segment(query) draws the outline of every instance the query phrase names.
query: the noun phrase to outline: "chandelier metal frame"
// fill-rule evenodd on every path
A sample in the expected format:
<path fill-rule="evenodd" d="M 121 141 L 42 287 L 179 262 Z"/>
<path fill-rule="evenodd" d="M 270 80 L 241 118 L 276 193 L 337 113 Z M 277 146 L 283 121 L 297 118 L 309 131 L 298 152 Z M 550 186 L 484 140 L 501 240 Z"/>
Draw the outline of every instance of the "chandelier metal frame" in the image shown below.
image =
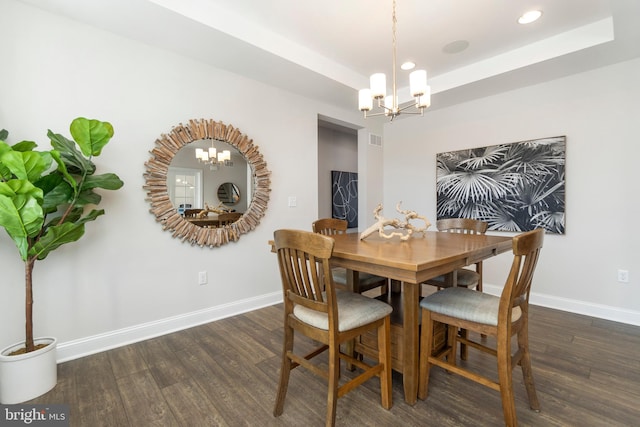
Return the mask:
<path fill-rule="evenodd" d="M 396 33 L 397 29 L 396 0 L 393 0 L 392 27 L 392 95 L 386 97 L 386 76 L 382 73 L 376 73 L 370 76 L 370 88 L 359 90 L 359 108 L 364 114 L 365 118 L 384 115 L 389 117 L 392 122 L 399 114 L 406 114 L 423 115 L 424 109 L 430 106 L 431 87 L 427 85 L 427 74 L 425 70 L 415 70 L 410 75 L 410 90 L 411 94 L 414 98 L 415 102 L 403 107 L 399 107 L 397 92 L 397 37 Z M 383 110 L 377 113 L 368 114 L 373 108 L 373 101 L 377 100 L 377 106 Z M 419 111 L 406 111 L 412 107 Z"/>

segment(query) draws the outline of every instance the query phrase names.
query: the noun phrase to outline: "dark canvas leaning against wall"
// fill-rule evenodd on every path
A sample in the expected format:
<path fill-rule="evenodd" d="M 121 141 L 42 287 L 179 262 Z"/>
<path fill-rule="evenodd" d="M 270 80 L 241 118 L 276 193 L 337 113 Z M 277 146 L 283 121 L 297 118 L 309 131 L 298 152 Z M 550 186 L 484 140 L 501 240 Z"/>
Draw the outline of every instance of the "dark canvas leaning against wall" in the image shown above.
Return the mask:
<path fill-rule="evenodd" d="M 566 136 L 560 136 L 437 154 L 437 219 L 456 217 L 478 219 L 489 223 L 489 230 L 520 232 L 542 227 L 549 233 L 565 234 L 565 170 Z"/>
<path fill-rule="evenodd" d="M 358 226 L 358 174 L 353 172 L 331 171 L 332 179 L 332 217 L 347 220 L 349 228 L 354 228 Z"/>

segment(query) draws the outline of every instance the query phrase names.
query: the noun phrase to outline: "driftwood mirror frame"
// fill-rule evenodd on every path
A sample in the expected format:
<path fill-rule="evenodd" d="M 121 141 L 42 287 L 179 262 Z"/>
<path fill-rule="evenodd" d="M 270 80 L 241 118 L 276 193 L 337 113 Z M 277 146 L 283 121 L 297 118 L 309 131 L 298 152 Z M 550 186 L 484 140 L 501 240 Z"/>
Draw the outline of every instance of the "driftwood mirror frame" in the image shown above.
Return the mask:
<path fill-rule="evenodd" d="M 155 142 L 156 147 L 150 151 L 151 157 L 145 164 L 146 170 L 144 174 L 145 182 L 144 188 L 147 192 L 147 199 L 151 205 L 150 211 L 162 225 L 163 229 L 173 231 L 173 237 L 187 241 L 194 245 L 213 247 L 218 247 L 231 241 L 237 241 L 241 235 L 255 229 L 264 215 L 268 204 L 270 188 L 270 172 L 262 155 L 253 141 L 234 127 L 211 119 L 191 119 L 187 125 L 180 124 L 176 126 L 167 134 L 162 134 Z M 183 147 L 195 141 L 204 139 L 215 140 L 227 143 L 236 148 L 245 158 L 251 168 L 254 188 L 251 203 L 240 219 L 231 224 L 215 228 L 207 228 L 192 224 L 181 216 L 171 202 L 167 188 L 167 176 L 169 167 L 174 156 Z"/>

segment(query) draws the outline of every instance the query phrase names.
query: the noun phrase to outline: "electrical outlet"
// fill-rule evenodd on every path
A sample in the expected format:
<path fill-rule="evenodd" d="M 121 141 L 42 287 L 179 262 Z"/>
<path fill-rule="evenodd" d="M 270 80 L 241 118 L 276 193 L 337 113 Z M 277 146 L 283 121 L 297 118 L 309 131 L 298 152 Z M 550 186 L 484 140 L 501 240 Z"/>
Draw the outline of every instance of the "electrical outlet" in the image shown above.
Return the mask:
<path fill-rule="evenodd" d="M 200 285 L 204 285 L 208 283 L 207 273 L 206 271 L 202 271 L 198 273 L 198 284 Z"/>
<path fill-rule="evenodd" d="M 618 282 L 623 283 L 628 283 L 629 281 L 629 274 L 628 270 L 625 270 L 619 269 L 617 273 L 618 273 Z"/>
<path fill-rule="evenodd" d="M 288 199 L 288 207 L 296 207 L 297 205 L 297 198 L 294 196 L 289 196 Z"/>

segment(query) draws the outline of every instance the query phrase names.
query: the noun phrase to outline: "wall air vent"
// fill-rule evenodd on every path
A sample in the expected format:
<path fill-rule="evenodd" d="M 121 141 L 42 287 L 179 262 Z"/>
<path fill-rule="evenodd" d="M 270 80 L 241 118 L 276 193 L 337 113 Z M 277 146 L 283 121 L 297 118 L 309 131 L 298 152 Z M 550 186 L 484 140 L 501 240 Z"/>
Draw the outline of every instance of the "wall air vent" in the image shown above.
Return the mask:
<path fill-rule="evenodd" d="M 369 137 L 369 145 L 371 145 L 381 147 L 382 145 L 382 137 L 378 135 L 372 134 L 370 132 Z"/>

